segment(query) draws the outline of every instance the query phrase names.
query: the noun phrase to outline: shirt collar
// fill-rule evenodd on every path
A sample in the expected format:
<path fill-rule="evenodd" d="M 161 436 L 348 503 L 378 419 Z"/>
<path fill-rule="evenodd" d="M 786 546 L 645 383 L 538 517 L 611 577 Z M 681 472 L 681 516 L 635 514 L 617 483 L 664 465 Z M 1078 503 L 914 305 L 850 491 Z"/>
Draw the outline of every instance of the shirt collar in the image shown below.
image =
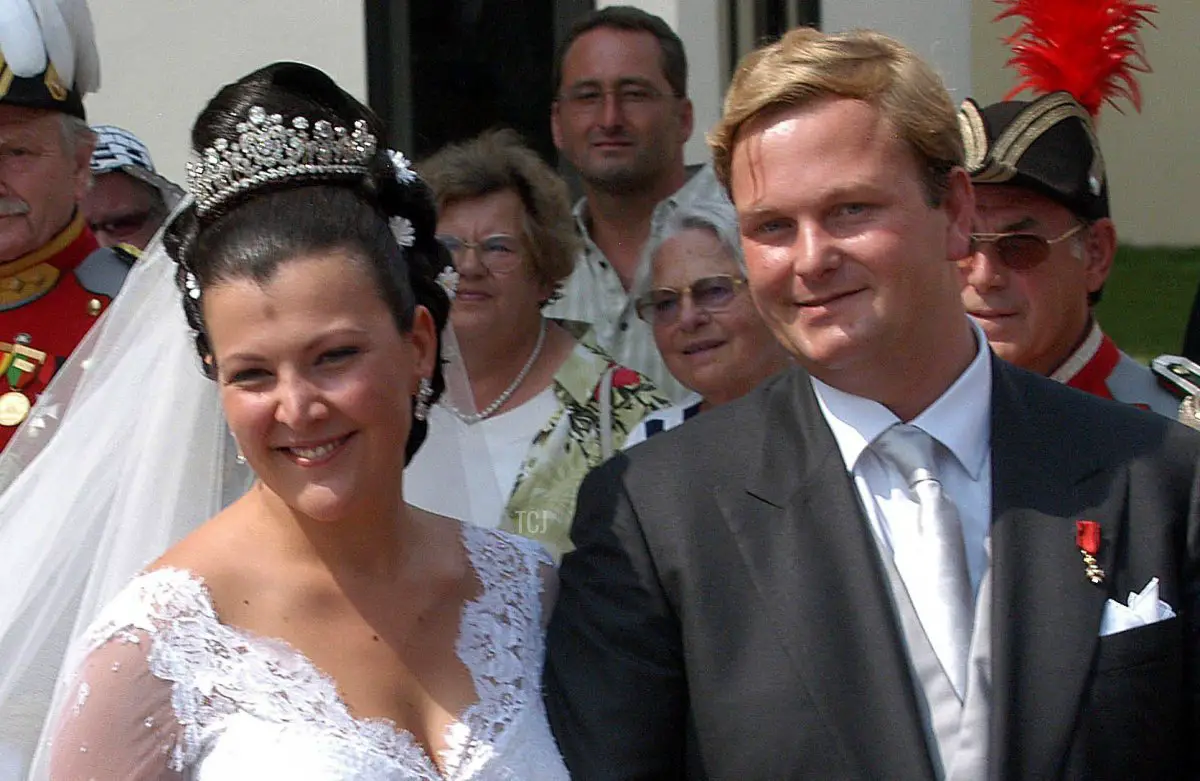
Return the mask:
<path fill-rule="evenodd" d="M 663 215 L 671 213 L 684 200 L 694 198 L 717 186 L 714 171 L 709 163 L 688 174 L 688 178 L 681 187 L 657 204 L 651 218 L 652 224 L 663 219 Z M 595 246 L 591 239 L 588 224 L 587 197 L 579 197 L 572 210 L 576 225 L 580 235 L 589 246 Z"/>
<path fill-rule="evenodd" d="M 588 244 L 592 244 L 587 223 L 587 201 L 586 197 L 581 197 L 575 203 L 572 211 L 579 234 Z"/>
<path fill-rule="evenodd" d="M 1093 321 L 1084 340 L 1050 376 L 1051 379 L 1061 383 L 1069 383 L 1095 356 L 1099 350 L 1103 341 L 1103 334 L 1097 322 Z"/>
<path fill-rule="evenodd" d="M 580 406 L 585 406 L 595 394 L 604 374 L 612 363 L 610 359 L 583 341 L 577 341 L 576 345 L 555 374 L 554 381 L 561 397 L 571 399 Z"/>
<path fill-rule="evenodd" d="M 977 345 L 976 355 L 966 369 L 942 395 L 910 422 L 943 444 L 956 458 L 973 480 L 978 480 L 990 446 L 991 367 L 990 354 L 986 339 L 978 325 L 971 322 Z M 878 402 L 848 393 L 812 377 L 813 388 L 820 408 L 830 427 L 848 471 L 853 470 L 864 450 L 883 432 L 900 421 L 896 415 Z"/>
<path fill-rule="evenodd" d="M 70 222 L 47 243 L 31 252 L 10 261 L 0 262 L 0 277 L 10 277 L 45 262 L 62 267 L 65 259 L 67 264 L 76 264 L 100 246 L 84 219 L 81 211 L 77 209 Z M 61 260 L 58 256 L 64 256 Z"/>

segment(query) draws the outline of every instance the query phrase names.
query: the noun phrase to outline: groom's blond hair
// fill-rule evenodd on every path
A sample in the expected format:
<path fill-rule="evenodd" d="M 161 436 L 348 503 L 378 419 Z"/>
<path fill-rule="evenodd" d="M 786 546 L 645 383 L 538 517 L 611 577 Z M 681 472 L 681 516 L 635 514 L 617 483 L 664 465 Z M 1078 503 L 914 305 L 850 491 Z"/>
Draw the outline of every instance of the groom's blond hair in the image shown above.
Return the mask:
<path fill-rule="evenodd" d="M 933 206 L 941 202 L 951 168 L 963 165 L 964 151 L 955 106 L 936 72 L 910 49 L 885 34 L 863 29 L 829 35 L 810 28 L 797 28 L 777 41 L 747 54 L 739 64 L 725 98 L 722 117 L 708 135 L 716 176 L 728 192 L 732 155 L 742 129 L 757 118 L 803 106 L 826 97 L 862 100 L 875 106 L 911 148 L 922 168 L 927 198 Z"/>

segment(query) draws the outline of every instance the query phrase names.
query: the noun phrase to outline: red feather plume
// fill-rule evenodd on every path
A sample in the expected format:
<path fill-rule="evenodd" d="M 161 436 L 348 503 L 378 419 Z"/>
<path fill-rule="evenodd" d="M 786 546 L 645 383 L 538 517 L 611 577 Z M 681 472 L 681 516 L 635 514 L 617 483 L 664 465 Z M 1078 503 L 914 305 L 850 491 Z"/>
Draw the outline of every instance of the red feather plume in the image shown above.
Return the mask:
<path fill-rule="evenodd" d="M 1117 98 L 1127 98 L 1140 112 L 1142 96 L 1134 73 L 1150 71 L 1138 32 L 1141 25 L 1150 23 L 1147 16 L 1158 11 L 1155 6 L 1130 0 L 996 0 L 1006 8 L 995 21 L 1011 17 L 1024 17 L 1017 31 L 1004 40 L 1014 53 L 1007 65 L 1016 68 L 1023 79 L 1003 99 L 1009 99 L 1027 88 L 1041 94 L 1062 90 L 1069 92 L 1094 118 L 1106 101 L 1120 111 Z"/>

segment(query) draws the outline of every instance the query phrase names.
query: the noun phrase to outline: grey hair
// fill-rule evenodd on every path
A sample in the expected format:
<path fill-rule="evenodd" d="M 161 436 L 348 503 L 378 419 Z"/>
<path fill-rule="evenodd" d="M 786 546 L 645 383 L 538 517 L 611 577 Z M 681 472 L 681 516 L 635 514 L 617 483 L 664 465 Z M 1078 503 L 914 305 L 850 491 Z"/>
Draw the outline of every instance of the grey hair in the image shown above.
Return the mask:
<path fill-rule="evenodd" d="M 97 136 L 84 120 L 70 114 L 60 113 L 61 123 L 62 147 L 67 156 L 73 156 L 78 149 L 80 144 L 87 143 L 94 143 Z"/>
<path fill-rule="evenodd" d="M 634 286 L 635 299 L 648 292 L 652 283 L 654 263 L 663 245 L 668 241 L 685 230 L 706 230 L 715 235 L 721 246 L 735 262 L 744 277 L 747 271 L 740 238 L 739 225 L 735 207 L 721 190 L 711 196 L 679 205 L 668 217 L 661 231 L 646 244 L 645 255 L 649 259 Z"/>

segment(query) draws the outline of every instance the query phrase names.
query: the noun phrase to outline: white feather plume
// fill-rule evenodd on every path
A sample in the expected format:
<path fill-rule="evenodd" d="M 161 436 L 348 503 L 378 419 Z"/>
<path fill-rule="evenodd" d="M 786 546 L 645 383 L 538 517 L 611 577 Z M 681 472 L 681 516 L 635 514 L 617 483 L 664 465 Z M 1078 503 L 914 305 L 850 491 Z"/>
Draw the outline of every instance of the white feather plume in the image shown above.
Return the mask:
<path fill-rule="evenodd" d="M 68 28 L 62 12 L 55 0 L 34 0 L 34 7 L 37 14 L 42 36 L 48 56 L 64 83 L 69 86 L 73 84 L 75 65 L 75 45 L 71 30 Z"/>
<path fill-rule="evenodd" d="M 27 78 L 40 74 L 46 69 L 47 59 L 37 15 L 29 0 L 0 0 L 0 53 L 15 75 Z"/>
<path fill-rule="evenodd" d="M 75 44 L 75 65 L 73 85 L 75 90 L 83 94 L 95 93 L 101 86 L 101 66 L 92 17 L 86 0 L 59 0 L 69 27 L 74 32 Z"/>
<path fill-rule="evenodd" d="M 46 51 L 64 83 L 71 86 L 82 95 L 93 92 L 100 87 L 100 67 L 91 15 L 85 0 L 32 0 L 39 21 Z"/>

